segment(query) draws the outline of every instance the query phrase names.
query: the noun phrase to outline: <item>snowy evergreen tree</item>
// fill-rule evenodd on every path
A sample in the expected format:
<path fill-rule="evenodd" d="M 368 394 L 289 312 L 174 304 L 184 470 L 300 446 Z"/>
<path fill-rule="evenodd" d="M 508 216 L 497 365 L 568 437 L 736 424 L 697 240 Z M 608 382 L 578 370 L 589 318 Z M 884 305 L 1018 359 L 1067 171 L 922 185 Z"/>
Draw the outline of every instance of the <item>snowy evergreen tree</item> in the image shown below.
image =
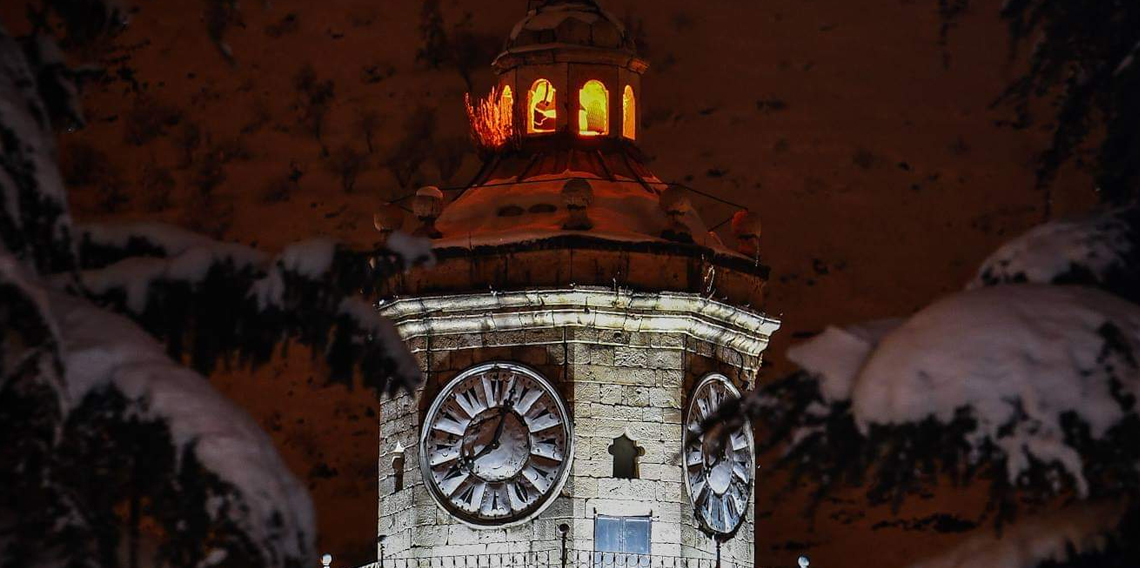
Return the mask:
<path fill-rule="evenodd" d="M 803 370 L 764 386 L 735 405 L 723 408 L 716 420 L 734 420 L 749 414 L 764 434 L 757 442 L 777 469 L 790 472 L 791 484 L 812 487 L 811 515 L 819 504 L 843 490 L 861 488 L 868 505 L 889 505 L 896 511 L 907 500 L 930 494 L 941 483 L 987 485 L 990 499 L 979 515 L 998 533 L 978 536 L 942 558 L 917 565 L 926 568 L 980 565 L 1003 568 L 1030 568 L 1052 559 L 1050 566 L 1137 565 L 1140 551 L 1132 538 L 1140 512 L 1140 312 L 1134 289 L 1121 283 L 1135 277 L 1136 213 L 1126 208 L 1083 219 L 1049 222 L 1006 244 L 986 262 L 966 291 L 946 296 L 909 317 L 832 328 L 790 349 L 787 356 Z M 1104 509 L 1100 514 L 1038 517 L 1047 507 L 1070 501 Z"/>
<path fill-rule="evenodd" d="M 1051 145 L 1039 156 L 1038 181 L 1043 188 L 1047 187 L 1061 166 L 1072 160 L 1083 165 L 1085 152 L 1095 146 L 1091 163 L 1097 189 L 1105 202 L 1122 205 L 1140 197 L 1140 105 L 1135 104 L 1140 98 L 1140 3 L 1117 0 L 1009 0 L 1001 4 L 1000 12 L 1009 27 L 1012 59 L 1027 44 L 1032 44 L 1027 69 L 1002 92 L 997 102 L 1012 106 L 1017 116 L 1012 125 L 1018 129 L 1035 126 L 1035 112 L 1044 101 L 1053 112 L 1045 126 L 1052 134 Z M 944 32 L 954 26 L 962 13 L 982 3 L 975 0 L 937 0 L 945 22 Z"/>
<path fill-rule="evenodd" d="M 176 228 L 152 224 L 76 227 L 68 212 L 67 196 L 56 158 L 56 130 L 82 127 L 77 84 L 85 72 L 68 69 L 46 22 L 62 21 L 68 41 L 86 40 L 121 26 L 121 13 L 105 1 L 45 1 L 32 36 L 16 39 L 0 26 L 0 330 L 0 566 L 128 566 L 311 566 L 315 563 L 313 506 L 304 487 L 287 469 L 266 435 L 246 413 L 212 389 L 205 377 L 218 363 L 257 366 L 287 344 L 306 346 L 330 365 L 331 379 L 348 383 L 355 375 L 381 394 L 418 383 L 420 370 L 390 324 L 379 316 L 366 298 L 381 274 L 431 260 L 428 243 L 393 234 L 386 250 L 353 251 L 322 238 L 295 244 L 273 257 L 249 247 L 219 242 Z"/>
<path fill-rule="evenodd" d="M 1003 283 L 1028 282 L 1099 287 L 1131 301 L 1140 303 L 1140 205 L 1134 204 L 1073 219 L 1063 219 L 1043 224 L 1006 243 L 985 260 L 969 287 L 975 288 Z"/>

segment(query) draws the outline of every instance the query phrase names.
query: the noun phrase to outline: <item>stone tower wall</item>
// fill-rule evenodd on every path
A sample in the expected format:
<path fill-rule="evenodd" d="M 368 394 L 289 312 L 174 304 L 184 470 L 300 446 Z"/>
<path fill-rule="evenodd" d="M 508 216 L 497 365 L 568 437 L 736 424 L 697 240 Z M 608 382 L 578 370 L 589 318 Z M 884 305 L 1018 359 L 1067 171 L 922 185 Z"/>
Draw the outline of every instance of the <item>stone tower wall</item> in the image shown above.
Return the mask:
<path fill-rule="evenodd" d="M 379 533 L 385 537 L 385 556 L 456 556 L 560 550 L 559 524 L 569 524 L 568 547 L 573 550 L 592 551 L 595 515 L 651 516 L 652 555 L 712 558 L 715 544 L 697 528 L 684 486 L 680 455 L 683 415 L 690 389 L 708 372 L 720 372 L 733 379 L 742 390 L 749 387 L 760 364 L 758 355 L 700 340 L 680 331 L 635 331 L 577 326 L 541 327 L 414 337 L 407 340 L 428 380 L 414 396 L 406 395 L 381 402 L 381 437 Z M 456 520 L 435 504 L 420 476 L 418 449 L 420 420 L 441 386 L 463 370 L 477 363 L 497 360 L 518 362 L 532 367 L 552 382 L 566 401 L 573 420 L 575 450 L 571 472 L 559 498 L 533 521 L 506 528 L 473 528 Z M 615 438 L 624 435 L 631 439 L 645 452 L 639 459 L 639 479 L 614 479 L 612 456 L 608 451 Z M 745 527 L 723 548 L 724 559 L 749 564 L 752 559 L 753 507 L 750 499 Z M 393 493 L 392 456 L 398 441 L 405 449 L 404 490 Z"/>

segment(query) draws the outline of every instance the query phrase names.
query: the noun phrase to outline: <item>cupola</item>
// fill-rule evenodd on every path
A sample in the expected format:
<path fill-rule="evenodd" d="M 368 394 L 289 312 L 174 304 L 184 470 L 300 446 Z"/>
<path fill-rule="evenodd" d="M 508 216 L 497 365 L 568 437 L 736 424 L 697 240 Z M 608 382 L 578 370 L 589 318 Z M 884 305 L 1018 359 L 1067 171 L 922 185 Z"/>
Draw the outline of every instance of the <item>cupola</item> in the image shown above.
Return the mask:
<path fill-rule="evenodd" d="M 683 291 L 715 289 L 723 297 L 760 306 L 767 268 L 760 263 L 751 232 L 748 248 L 726 247 L 693 207 L 690 187 L 668 185 L 650 171 L 638 144 L 642 100 L 641 77 L 648 67 L 623 23 L 592 0 L 532 0 L 530 9 L 514 27 L 492 65 L 497 81 L 486 97 L 467 99 L 467 113 L 483 165 L 466 186 L 444 194 L 434 188 L 422 188 L 413 200 L 418 234 L 431 237 L 438 263 L 430 275 L 404 277 L 397 288 L 404 293 L 492 287 L 501 290 L 525 286 L 614 285 Z"/>
<path fill-rule="evenodd" d="M 514 28 L 493 66 L 498 78 L 498 85 L 485 105 L 511 109 L 504 118 L 512 123 L 516 145 L 529 146 L 533 140 L 560 135 L 565 139 L 597 140 L 603 139 L 636 141 L 641 75 L 649 65 L 636 54 L 634 43 L 620 21 L 590 0 L 548 0 L 533 8 Z M 499 139 L 488 139 L 481 144 L 491 149 L 506 144 Z"/>

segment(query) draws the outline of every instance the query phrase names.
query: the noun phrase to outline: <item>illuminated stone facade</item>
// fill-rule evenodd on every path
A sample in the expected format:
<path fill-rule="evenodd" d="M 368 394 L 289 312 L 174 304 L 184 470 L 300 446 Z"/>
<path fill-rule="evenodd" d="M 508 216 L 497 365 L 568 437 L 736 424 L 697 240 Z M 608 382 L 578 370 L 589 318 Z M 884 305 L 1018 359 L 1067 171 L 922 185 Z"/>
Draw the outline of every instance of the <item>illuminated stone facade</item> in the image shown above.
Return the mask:
<path fill-rule="evenodd" d="M 594 520 L 598 515 L 651 517 L 651 555 L 708 558 L 716 553 L 712 540 L 698 529 L 683 482 L 681 460 L 681 424 L 686 395 L 704 375 L 715 371 L 730 377 L 742 391 L 750 387 L 760 363 L 760 354 L 778 324 L 770 319 L 689 293 L 634 294 L 597 288 L 433 297 L 395 301 L 382 310 L 395 321 L 428 378 L 424 390 L 381 402 L 380 518 L 379 533 L 385 537 L 385 554 L 394 557 L 466 556 L 560 549 L 559 524 L 569 524 L 568 549 L 594 551 Z M 572 411 L 576 449 L 570 476 L 558 499 L 534 520 L 506 528 L 476 528 L 458 521 L 437 505 L 424 486 L 419 467 L 418 442 L 423 411 L 440 385 L 474 364 L 489 361 L 513 361 L 532 367 L 554 383 Z M 639 458 L 637 479 L 613 478 L 614 459 L 608 448 L 623 434 L 645 452 Z M 743 526 L 723 547 L 724 558 L 740 564 L 752 562 L 752 503 L 750 498 Z M 394 451 L 405 447 L 402 489 L 395 492 Z"/>
<path fill-rule="evenodd" d="M 742 392 L 754 387 L 765 346 L 779 324 L 761 313 L 768 270 L 758 259 L 759 221 L 733 223 L 739 246 L 731 250 L 700 220 L 683 188 L 666 186 L 648 170 L 636 145 L 641 74 L 648 68 L 619 22 L 590 0 L 545 0 L 513 29 L 505 51 L 493 62 L 500 83 L 488 98 L 469 108 L 474 134 L 486 153 L 484 166 L 470 187 L 446 204 L 436 188 L 420 189 L 415 202 L 419 234 L 432 237 L 436 266 L 380 281 L 381 312 L 394 322 L 420 363 L 426 379 L 421 390 L 381 402 L 379 534 L 385 558 L 483 557 L 487 555 L 551 553 L 522 565 L 555 565 L 563 542 L 578 560 L 616 545 L 594 539 L 612 526 L 632 527 L 618 545 L 655 557 L 713 560 L 717 546 L 688 493 L 686 470 L 711 466 L 683 452 L 683 425 L 695 387 L 711 373 L 720 373 Z M 486 385 L 487 396 L 475 411 L 451 398 L 453 379 L 465 381 L 472 367 L 494 361 L 529 368 L 545 378 L 566 408 L 573 444 L 572 459 L 542 505 L 516 517 L 496 513 L 505 501 L 514 507 L 510 481 L 480 476 L 494 456 L 535 455 L 536 438 L 512 431 L 528 419 L 510 414 L 520 402 Z M 752 565 L 754 497 L 717 491 L 719 502 L 743 519 L 736 531 L 719 536 L 726 565 Z M 497 146 L 490 132 L 503 126 L 506 108 L 513 114 L 513 143 Z M 456 401 L 443 429 L 435 421 L 447 400 Z M 751 487 L 754 471 L 720 468 L 749 480 L 733 487 Z M 461 520 L 465 504 L 487 508 Z M 500 452 L 501 443 L 529 445 Z M 750 443 L 733 451 L 751 455 Z"/>

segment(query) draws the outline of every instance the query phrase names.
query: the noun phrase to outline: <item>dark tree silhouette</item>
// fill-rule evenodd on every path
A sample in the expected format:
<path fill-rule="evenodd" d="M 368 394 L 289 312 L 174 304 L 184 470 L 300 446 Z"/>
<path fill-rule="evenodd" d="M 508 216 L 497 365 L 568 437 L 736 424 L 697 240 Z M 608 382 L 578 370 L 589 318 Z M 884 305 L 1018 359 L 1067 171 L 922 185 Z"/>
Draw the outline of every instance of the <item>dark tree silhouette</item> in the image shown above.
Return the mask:
<path fill-rule="evenodd" d="M 0 303 L 0 495 L 0 565 L 99 567 L 226 565 L 283 568 L 315 565 L 315 530 L 311 500 L 254 421 L 211 387 L 203 376 L 220 364 L 250 367 L 264 363 L 288 343 L 305 347 L 329 366 L 328 381 L 353 386 L 355 376 L 380 394 L 407 387 L 419 381 L 419 368 L 390 324 L 379 316 L 366 298 L 382 274 L 431 258 L 423 243 L 397 233 L 387 240 L 391 250 L 354 251 L 322 238 L 294 244 L 276 255 L 157 224 L 76 226 L 70 217 L 64 178 L 56 161 L 56 128 L 82 126 L 76 74 L 65 65 L 48 27 L 34 26 L 37 34 L 17 39 L 0 30 L 0 137 Z M 33 18 L 64 22 L 66 38 L 89 40 L 116 27 L 120 19 L 99 0 L 45 2 Z M 192 176 L 196 194 L 206 200 L 223 177 L 219 152 L 211 150 Z M 137 134 L 151 136 L 167 123 L 141 112 Z M 170 186 L 169 172 L 150 172 L 158 187 Z"/>
<path fill-rule="evenodd" d="M 485 68 L 487 62 L 495 56 L 500 46 L 499 40 L 494 36 L 474 31 L 471 12 L 465 13 L 463 19 L 449 31 L 445 29 L 443 17 L 438 0 L 426 0 L 421 10 L 421 21 L 419 29 L 422 42 L 416 57 L 417 61 L 433 69 L 452 68 L 461 76 L 469 92 L 473 89 L 473 75 L 476 70 Z"/>
<path fill-rule="evenodd" d="M 1083 163 L 1082 153 L 1088 148 L 1095 148 L 1091 166 L 1098 194 L 1104 202 L 1124 205 L 1140 196 L 1140 102 L 1140 2 L 1064 0 L 1012 0 L 1003 4 L 1000 13 L 1008 24 L 1012 58 L 1031 43 L 1027 69 L 1000 94 L 995 103 L 1012 107 L 1017 116 L 1012 125 L 1017 128 L 1026 128 L 1039 123 L 1034 111 L 1044 103 L 1052 112 L 1043 126 L 1053 133 L 1049 147 L 1038 156 L 1038 184 L 1046 192 L 1060 167 L 1069 162 Z M 944 39 L 967 9 L 988 4 L 972 0 L 937 0 L 944 19 Z"/>
<path fill-rule="evenodd" d="M 297 73 L 293 79 L 293 84 L 298 94 L 298 100 L 296 106 L 300 114 L 299 121 L 308 133 L 315 138 L 322 147 L 322 154 L 327 153 L 323 144 L 322 137 L 325 121 L 335 95 L 335 88 L 332 79 L 322 80 L 317 76 L 315 68 L 307 63 Z"/>
<path fill-rule="evenodd" d="M 370 108 L 365 108 L 358 111 L 354 124 L 357 131 L 364 139 L 369 154 L 374 153 L 374 137 L 382 123 L 382 119 L 379 113 Z"/>
<path fill-rule="evenodd" d="M 201 146 L 202 140 L 202 132 L 200 127 L 194 122 L 187 121 L 182 124 L 174 133 L 171 140 L 181 155 L 181 160 L 180 167 L 187 168 L 193 164 L 195 151 Z"/>
<path fill-rule="evenodd" d="M 806 487 L 812 492 L 806 514 L 814 516 L 819 505 L 853 488 L 863 491 L 866 506 L 887 505 L 897 512 L 904 503 L 930 495 L 948 483 L 954 486 L 977 485 L 988 490 L 988 500 L 978 520 L 1000 531 L 1019 519 L 1073 500 L 1124 504 L 1125 516 L 1103 534 L 1073 535 L 1069 538 L 1105 536 L 1110 546 L 1040 566 L 1134 566 L 1138 550 L 1131 543 L 1140 509 L 1140 416 L 1136 404 L 1140 383 L 1140 336 L 1134 322 L 1140 206 L 1132 205 L 1085 218 L 1046 223 L 1003 245 L 982 263 L 966 291 L 936 302 L 908 320 L 872 322 L 826 333 L 788 356 L 808 368 L 761 386 L 747 397 L 722 406 L 704 428 L 723 422 L 736 426 L 746 414 L 758 428 L 757 448 L 768 472 L 782 471 L 791 486 Z M 973 352 L 978 364 L 953 367 L 952 376 L 930 376 L 952 359 L 953 345 L 977 335 L 1019 337 L 1015 342 L 990 341 Z M 1014 322 L 1001 316 L 995 302 L 1045 292 L 1059 301 L 1035 304 L 1034 317 Z M 1019 363 L 1036 358 L 1045 350 L 1035 337 L 1048 337 L 1048 349 L 1066 353 L 1071 365 L 1057 364 L 1049 379 Z M 839 346 L 843 340 L 867 349 L 846 370 L 829 372 L 819 367 L 821 360 L 838 361 L 855 353 Z M 1078 385 L 1083 393 L 1102 392 L 1097 405 L 1079 395 L 1047 403 L 1048 392 Z M 1085 314 L 1057 328 L 1035 323 L 1050 320 L 1053 308 Z M 941 385 L 972 393 L 947 405 Z M 957 328 L 935 314 L 947 307 L 959 318 Z M 989 311 L 959 301 L 989 297 Z M 1108 307 L 1092 310 L 1082 308 L 1092 298 Z M 986 324 L 961 326 L 972 317 Z M 980 313 L 966 315 L 972 306 Z"/>
<path fill-rule="evenodd" d="M 146 206 L 149 211 L 157 212 L 167 209 L 171 204 L 171 195 L 176 186 L 176 182 L 169 168 L 151 163 L 144 168 L 140 182 L 146 197 Z"/>
<path fill-rule="evenodd" d="M 406 188 L 411 185 L 423 164 L 432 154 L 434 147 L 434 134 L 436 122 L 435 110 L 427 107 L 419 107 L 405 119 L 402 136 L 396 147 L 386 161 L 385 165 L 396 179 L 401 188 Z"/>
<path fill-rule="evenodd" d="M 368 157 L 350 145 L 346 144 L 337 149 L 326 162 L 326 168 L 339 178 L 344 193 L 350 193 L 354 191 L 357 178 L 368 167 Z"/>

